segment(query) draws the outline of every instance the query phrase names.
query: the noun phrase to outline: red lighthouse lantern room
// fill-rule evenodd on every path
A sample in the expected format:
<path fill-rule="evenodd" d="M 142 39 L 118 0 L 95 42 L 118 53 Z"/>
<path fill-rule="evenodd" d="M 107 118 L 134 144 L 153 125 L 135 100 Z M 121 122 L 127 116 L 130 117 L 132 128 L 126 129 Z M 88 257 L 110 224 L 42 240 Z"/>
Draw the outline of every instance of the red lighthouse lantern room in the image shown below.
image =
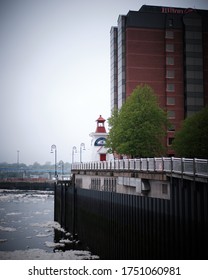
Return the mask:
<path fill-rule="evenodd" d="M 106 121 L 100 114 L 100 117 L 96 120 L 97 124 L 96 133 L 106 133 L 105 125 L 105 121 Z"/>

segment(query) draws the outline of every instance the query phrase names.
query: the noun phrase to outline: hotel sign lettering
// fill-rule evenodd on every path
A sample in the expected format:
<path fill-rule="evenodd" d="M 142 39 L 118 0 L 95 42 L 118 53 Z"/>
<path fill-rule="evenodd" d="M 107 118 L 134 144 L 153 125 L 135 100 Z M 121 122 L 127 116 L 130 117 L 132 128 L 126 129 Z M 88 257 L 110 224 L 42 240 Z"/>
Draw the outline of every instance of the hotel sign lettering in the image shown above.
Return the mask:
<path fill-rule="evenodd" d="M 177 14 L 185 14 L 192 13 L 194 10 L 192 8 L 184 9 L 175 8 L 167 7 L 162 7 L 162 13 L 166 13 Z"/>

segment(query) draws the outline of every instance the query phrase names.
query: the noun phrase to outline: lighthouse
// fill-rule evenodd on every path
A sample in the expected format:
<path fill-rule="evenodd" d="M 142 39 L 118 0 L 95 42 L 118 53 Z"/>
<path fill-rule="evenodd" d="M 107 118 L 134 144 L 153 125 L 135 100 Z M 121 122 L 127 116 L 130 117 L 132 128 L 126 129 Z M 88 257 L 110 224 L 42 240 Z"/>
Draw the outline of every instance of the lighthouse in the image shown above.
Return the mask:
<path fill-rule="evenodd" d="M 97 124 L 95 132 L 93 132 L 89 135 L 92 137 L 91 146 L 91 160 L 94 161 L 104 161 L 109 160 L 110 154 L 108 154 L 106 147 L 105 149 L 106 138 L 108 134 L 106 131 L 105 125 L 105 121 L 107 121 L 100 115 L 98 119 L 96 121 Z"/>

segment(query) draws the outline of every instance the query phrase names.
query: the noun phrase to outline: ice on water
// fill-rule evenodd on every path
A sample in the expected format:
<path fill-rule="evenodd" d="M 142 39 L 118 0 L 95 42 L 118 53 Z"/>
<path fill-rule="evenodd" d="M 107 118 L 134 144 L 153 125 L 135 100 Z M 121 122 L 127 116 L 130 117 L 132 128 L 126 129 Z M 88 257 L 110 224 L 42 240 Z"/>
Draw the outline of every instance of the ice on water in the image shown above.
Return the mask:
<path fill-rule="evenodd" d="M 74 241 L 69 238 L 71 233 L 66 233 L 59 223 L 53 221 L 54 209 L 53 196 L 53 192 L 49 191 L 32 191 L 10 190 L 0 190 L 0 259 L 10 259 L 14 260 L 19 259 L 37 259 L 41 260 L 52 259 L 97 259 L 98 257 L 92 255 L 89 251 L 79 250 L 61 250 Z M 58 242 L 54 242 L 54 230 L 58 231 L 65 236 Z"/>

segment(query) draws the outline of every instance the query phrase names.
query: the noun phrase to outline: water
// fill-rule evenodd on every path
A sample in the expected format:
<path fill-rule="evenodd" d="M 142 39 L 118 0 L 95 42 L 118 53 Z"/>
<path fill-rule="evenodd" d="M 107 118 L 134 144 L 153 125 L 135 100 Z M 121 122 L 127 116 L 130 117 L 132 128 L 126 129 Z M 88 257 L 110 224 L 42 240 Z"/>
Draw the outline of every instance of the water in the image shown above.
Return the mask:
<path fill-rule="evenodd" d="M 52 191 L 37 191 L 33 190 L 28 191 L 18 190 L 0 190 L 0 259 L 88 259 L 97 258 L 96 256 L 92 256 L 89 251 L 77 250 L 78 249 L 66 251 L 67 245 L 75 242 L 70 237 L 70 233 L 65 233 L 58 223 L 53 221 L 54 215 L 54 196 Z M 55 232 L 57 237 L 57 231 L 61 233 L 62 239 L 58 241 L 54 242 Z"/>

